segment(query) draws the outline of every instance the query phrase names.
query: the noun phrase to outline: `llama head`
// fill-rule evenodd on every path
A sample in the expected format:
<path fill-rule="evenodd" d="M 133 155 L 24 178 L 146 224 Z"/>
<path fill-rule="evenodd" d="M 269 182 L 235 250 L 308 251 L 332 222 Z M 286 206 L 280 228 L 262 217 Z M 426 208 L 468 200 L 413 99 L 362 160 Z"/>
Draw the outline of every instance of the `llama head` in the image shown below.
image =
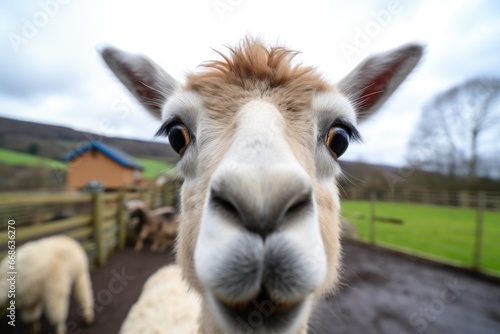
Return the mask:
<path fill-rule="evenodd" d="M 336 85 L 327 84 L 312 68 L 293 64 L 294 52 L 280 47 L 266 47 L 259 41 L 247 39 L 218 61 L 205 63 L 201 71 L 190 74 L 184 84 L 178 83 L 148 58 L 109 48 L 102 50 L 102 56 L 113 72 L 150 112 L 164 122 L 158 133 L 167 135 L 172 146 L 181 156 L 178 169 L 184 179 L 181 194 L 181 215 L 178 244 L 178 259 L 187 282 L 203 297 L 203 315 L 201 325 L 206 332 L 294 333 L 304 330 L 314 297 L 334 288 L 337 282 L 340 252 L 339 233 L 339 202 L 336 178 L 340 171 L 338 159 L 346 150 L 349 142 L 358 138 L 357 123 L 372 114 L 394 91 L 415 66 L 423 53 L 419 45 L 409 45 L 368 58 Z"/>

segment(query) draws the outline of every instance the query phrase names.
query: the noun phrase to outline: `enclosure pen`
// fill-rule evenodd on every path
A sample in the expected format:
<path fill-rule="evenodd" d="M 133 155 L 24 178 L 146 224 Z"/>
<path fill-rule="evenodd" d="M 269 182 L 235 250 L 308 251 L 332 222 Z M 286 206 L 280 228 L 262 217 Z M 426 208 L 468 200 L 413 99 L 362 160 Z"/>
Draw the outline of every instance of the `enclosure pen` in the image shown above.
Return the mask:
<path fill-rule="evenodd" d="M 360 192 L 351 191 L 346 194 L 343 201 L 343 216 L 357 227 L 360 240 L 410 253 L 442 262 L 495 275 L 500 275 L 500 246 L 497 242 L 500 238 L 500 193 L 488 193 L 484 192 L 455 194 L 442 192 L 414 192 L 410 195 L 401 193 L 390 193 L 382 191 Z"/>
<path fill-rule="evenodd" d="M 52 235 L 62 234 L 73 238 L 79 241 L 87 253 L 91 265 L 102 266 L 106 263 L 107 258 L 115 249 L 121 249 L 125 246 L 126 232 L 126 227 L 128 220 L 128 213 L 126 208 L 123 204 L 126 200 L 141 199 L 150 207 L 156 207 L 164 205 L 175 205 L 176 198 L 175 194 L 178 190 L 179 184 L 176 179 L 170 179 L 161 187 L 127 192 L 123 191 L 103 193 L 99 192 L 91 193 L 87 192 L 33 193 L 0 193 L 0 215 L 1 219 L 0 232 L 0 259 L 7 255 L 7 247 L 8 235 L 6 231 L 9 219 L 16 221 L 16 244 L 21 245 L 29 241 Z"/>

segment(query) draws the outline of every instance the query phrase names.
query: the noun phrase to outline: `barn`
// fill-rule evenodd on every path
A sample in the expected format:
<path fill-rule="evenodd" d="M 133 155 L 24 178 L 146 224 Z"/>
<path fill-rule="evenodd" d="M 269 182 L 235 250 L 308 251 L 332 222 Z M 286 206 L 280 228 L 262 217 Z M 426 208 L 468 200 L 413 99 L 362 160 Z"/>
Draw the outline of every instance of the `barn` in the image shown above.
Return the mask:
<path fill-rule="evenodd" d="M 85 188 L 91 182 L 99 182 L 103 188 L 109 190 L 123 188 L 129 188 L 141 182 L 144 168 L 132 157 L 123 151 L 105 144 L 99 141 L 90 141 L 90 142 L 65 155 L 63 159 L 68 163 L 66 183 L 68 189 L 75 190 Z"/>

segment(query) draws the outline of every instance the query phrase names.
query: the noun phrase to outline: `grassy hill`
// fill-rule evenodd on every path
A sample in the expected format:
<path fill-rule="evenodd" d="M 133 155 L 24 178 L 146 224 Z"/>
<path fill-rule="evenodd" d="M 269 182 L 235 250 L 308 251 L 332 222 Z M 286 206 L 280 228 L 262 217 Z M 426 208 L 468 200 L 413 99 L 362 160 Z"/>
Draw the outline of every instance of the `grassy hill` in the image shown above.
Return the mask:
<path fill-rule="evenodd" d="M 66 163 L 52 159 L 24 153 L 17 152 L 0 148 L 0 163 L 3 164 L 13 166 L 40 166 L 49 168 L 66 169 Z"/>
<path fill-rule="evenodd" d="M 0 148 L 6 149 L 23 153 L 33 153 L 40 156 L 58 160 L 66 154 L 91 140 L 99 140 L 106 144 L 116 147 L 124 151 L 133 156 L 137 156 L 170 161 L 175 161 L 178 157 L 168 143 L 162 142 L 147 141 L 103 136 L 99 134 L 79 131 L 65 127 L 18 120 L 0 117 Z"/>
<path fill-rule="evenodd" d="M 172 175 L 174 170 L 174 165 L 163 161 L 146 158 L 135 158 L 145 169 L 143 172 L 143 177 L 148 180 L 150 179 L 154 179 L 157 175 L 161 173 L 169 175 Z"/>
<path fill-rule="evenodd" d="M 64 189 L 66 164 L 60 161 L 64 155 L 87 143 L 91 140 L 99 140 L 106 144 L 120 149 L 135 157 L 140 157 L 139 161 L 146 167 L 142 177 L 146 179 L 152 179 L 161 171 L 171 171 L 178 157 L 168 143 L 109 137 L 87 132 L 79 131 L 65 127 L 18 120 L 0 117 L 0 190 L 5 191 L 9 190 L 48 189 Z"/>

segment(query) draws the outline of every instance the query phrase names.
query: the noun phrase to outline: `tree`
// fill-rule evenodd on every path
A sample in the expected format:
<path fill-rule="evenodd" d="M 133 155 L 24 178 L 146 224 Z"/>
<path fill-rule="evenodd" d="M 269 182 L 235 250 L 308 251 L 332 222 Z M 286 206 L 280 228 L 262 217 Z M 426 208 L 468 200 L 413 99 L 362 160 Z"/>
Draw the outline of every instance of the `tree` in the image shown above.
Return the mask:
<path fill-rule="evenodd" d="M 33 142 L 29 145 L 28 149 L 28 153 L 32 155 L 38 155 L 39 151 L 39 145 L 36 143 Z"/>
<path fill-rule="evenodd" d="M 489 176 L 498 177 L 498 164 L 495 163 L 500 155 L 500 98 L 500 79 L 483 77 L 469 80 L 446 91 L 436 96 L 423 108 L 420 120 L 417 124 L 410 138 L 407 151 L 407 161 L 411 166 L 452 176 L 467 176 L 473 180 L 478 176 Z"/>

